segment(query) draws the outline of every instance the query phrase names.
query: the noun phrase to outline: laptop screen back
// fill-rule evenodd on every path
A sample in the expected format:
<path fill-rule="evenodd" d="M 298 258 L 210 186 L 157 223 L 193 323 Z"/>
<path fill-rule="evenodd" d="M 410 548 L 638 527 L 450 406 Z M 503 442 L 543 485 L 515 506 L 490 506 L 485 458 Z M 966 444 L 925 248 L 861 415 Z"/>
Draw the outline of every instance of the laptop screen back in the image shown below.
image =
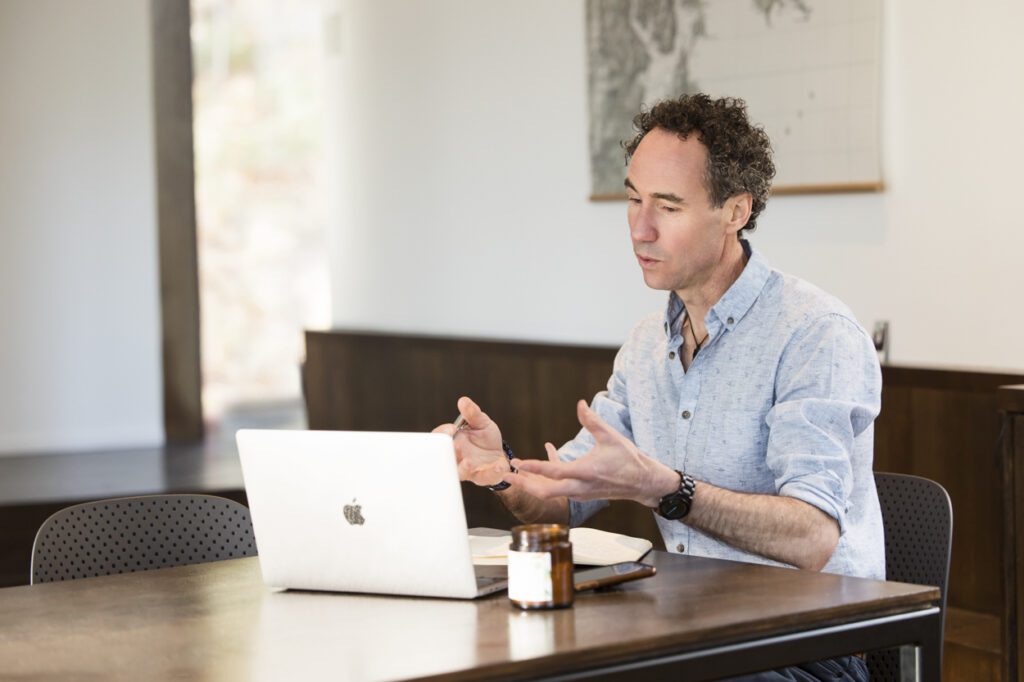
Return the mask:
<path fill-rule="evenodd" d="M 441 434 L 361 432 L 241 430 L 236 435 L 264 581 L 271 586 L 301 589 L 472 598 L 477 592 L 460 487 L 451 438 Z"/>

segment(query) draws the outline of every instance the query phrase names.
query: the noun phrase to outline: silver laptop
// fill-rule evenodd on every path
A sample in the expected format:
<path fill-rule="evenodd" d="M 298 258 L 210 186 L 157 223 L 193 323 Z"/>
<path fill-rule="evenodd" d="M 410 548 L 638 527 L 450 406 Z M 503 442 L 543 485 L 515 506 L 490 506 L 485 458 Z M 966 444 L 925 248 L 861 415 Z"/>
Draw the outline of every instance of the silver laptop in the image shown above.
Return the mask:
<path fill-rule="evenodd" d="M 452 440 L 444 434 L 319 431 L 240 430 L 236 435 L 263 579 L 270 586 L 301 589 L 460 598 L 470 599 L 506 589 L 505 567 L 474 567 Z"/>

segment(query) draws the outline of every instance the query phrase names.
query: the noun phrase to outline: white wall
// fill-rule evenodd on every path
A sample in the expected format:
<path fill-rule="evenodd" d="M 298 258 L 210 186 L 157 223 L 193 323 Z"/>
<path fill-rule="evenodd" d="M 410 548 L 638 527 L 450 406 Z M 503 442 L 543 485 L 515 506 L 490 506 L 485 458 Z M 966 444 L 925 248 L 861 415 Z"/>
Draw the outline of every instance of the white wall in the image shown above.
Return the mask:
<path fill-rule="evenodd" d="M 334 231 L 332 299 L 336 326 L 491 337 L 607 344 L 619 343 L 638 316 L 660 304 L 662 297 L 645 289 L 635 266 L 624 221 L 624 204 L 589 203 L 582 2 L 434 0 L 430 2 L 358 0 L 347 4 L 343 96 L 348 135 L 339 152 L 351 171 L 349 212 Z"/>
<path fill-rule="evenodd" d="M 1018 28 L 1024 21 L 1024 2 L 1003 0 L 974 4 L 969 11 L 952 1 L 885 1 L 883 124 L 887 191 L 879 196 L 837 197 L 777 197 L 771 201 L 758 240 L 777 265 L 823 285 L 847 301 L 866 325 L 879 318 L 893 321 L 892 361 L 918 364 L 1024 370 L 1024 308 L 1020 297 L 1024 287 L 1024 218 L 1018 206 L 1024 174 L 1024 133 L 1024 54 L 1018 49 Z"/>
<path fill-rule="evenodd" d="M 536 0 L 342 0 L 342 55 L 335 60 L 336 120 L 342 128 L 334 151 L 339 215 L 332 234 L 334 324 L 339 327 L 610 345 L 620 343 L 637 317 L 661 307 L 664 295 L 646 291 L 629 247 L 623 204 L 588 203 L 587 136 L 583 2 Z M 777 267 L 807 278 L 847 300 L 866 326 L 883 317 L 892 322 L 892 362 L 1024 370 L 1024 315 L 1016 298 L 1024 282 L 1018 263 L 1024 247 L 1024 225 L 1016 206 L 1024 147 L 1019 125 L 1024 119 L 1024 54 L 1017 47 L 1024 6 L 1019 0 L 995 0 L 967 8 L 950 0 L 885 1 L 884 139 L 887 191 L 881 195 L 774 197 L 753 240 Z"/>
<path fill-rule="evenodd" d="M 135 0 L 6 0 L 0 3 L 0 348 L 0 453 L 151 445 L 163 442 L 151 64 L 148 3 Z"/>

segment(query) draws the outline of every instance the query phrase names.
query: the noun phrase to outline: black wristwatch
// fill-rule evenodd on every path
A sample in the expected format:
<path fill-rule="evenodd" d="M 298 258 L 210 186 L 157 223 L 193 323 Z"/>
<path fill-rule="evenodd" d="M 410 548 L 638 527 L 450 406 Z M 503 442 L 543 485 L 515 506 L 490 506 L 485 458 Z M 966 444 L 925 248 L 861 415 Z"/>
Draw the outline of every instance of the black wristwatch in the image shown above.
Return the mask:
<path fill-rule="evenodd" d="M 661 498 L 656 511 L 662 517 L 669 520 L 678 520 L 686 517 L 691 508 L 695 491 L 695 482 L 693 478 L 680 471 L 676 471 L 680 477 L 680 485 L 677 490 Z"/>
<path fill-rule="evenodd" d="M 512 473 L 517 473 L 517 469 L 511 463 L 514 456 L 512 449 L 506 441 L 502 441 L 502 447 Z M 499 483 L 490 486 L 486 486 L 487 489 L 494 492 L 498 492 L 508 488 L 512 485 L 505 481 L 500 481 Z"/>

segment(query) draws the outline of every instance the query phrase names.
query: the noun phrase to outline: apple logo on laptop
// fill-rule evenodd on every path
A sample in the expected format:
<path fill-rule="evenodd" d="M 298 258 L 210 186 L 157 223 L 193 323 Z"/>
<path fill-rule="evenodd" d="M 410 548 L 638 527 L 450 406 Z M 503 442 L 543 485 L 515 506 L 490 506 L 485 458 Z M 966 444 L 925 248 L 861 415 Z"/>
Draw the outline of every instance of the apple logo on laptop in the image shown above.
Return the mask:
<path fill-rule="evenodd" d="M 356 504 L 356 499 L 354 498 L 351 504 L 346 504 L 343 508 L 344 517 L 350 525 L 363 525 L 365 520 L 361 512 L 361 505 Z"/>

